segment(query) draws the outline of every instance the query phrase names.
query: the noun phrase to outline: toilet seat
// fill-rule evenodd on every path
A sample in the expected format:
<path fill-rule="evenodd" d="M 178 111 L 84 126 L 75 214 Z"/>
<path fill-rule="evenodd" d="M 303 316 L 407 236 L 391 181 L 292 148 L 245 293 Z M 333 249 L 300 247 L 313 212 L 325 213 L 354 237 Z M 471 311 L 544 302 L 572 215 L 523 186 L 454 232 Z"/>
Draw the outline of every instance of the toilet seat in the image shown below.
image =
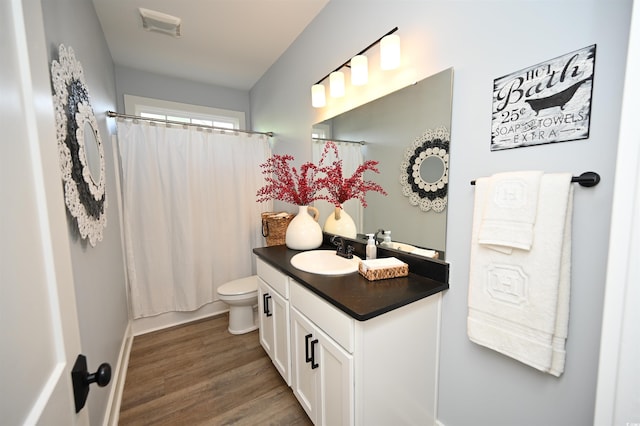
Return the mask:
<path fill-rule="evenodd" d="M 247 277 L 228 282 L 224 284 L 217 289 L 218 295 L 228 297 L 248 296 L 255 292 L 257 296 L 257 276 L 250 276 Z"/>

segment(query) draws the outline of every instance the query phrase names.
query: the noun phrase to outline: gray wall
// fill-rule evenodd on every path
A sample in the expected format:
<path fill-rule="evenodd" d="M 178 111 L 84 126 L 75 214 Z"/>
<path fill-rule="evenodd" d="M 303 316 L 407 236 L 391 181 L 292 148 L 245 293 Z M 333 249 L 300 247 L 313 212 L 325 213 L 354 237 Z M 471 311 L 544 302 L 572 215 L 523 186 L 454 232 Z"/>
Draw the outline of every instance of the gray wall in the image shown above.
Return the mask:
<path fill-rule="evenodd" d="M 309 136 L 312 124 L 350 108 L 344 105 L 315 110 L 310 105 L 310 85 L 396 25 L 402 40 L 403 60 L 402 71 L 368 86 L 368 90 L 394 90 L 414 77 L 421 78 L 451 66 L 454 70 L 448 224 L 447 229 L 447 259 L 451 266 L 450 288 L 443 298 L 438 419 L 446 426 L 487 425 L 589 425 L 593 420 L 613 180 L 631 1 L 487 1 L 463 2 L 373 1 L 365 3 L 347 0 L 333 0 L 251 91 L 253 126 L 256 130 L 273 130 L 277 133 L 274 153 L 290 152 L 301 162 L 311 159 Z M 596 170 L 604 180 L 594 189 L 575 188 L 571 310 L 565 374 L 556 379 L 467 340 L 466 328 L 470 241 L 474 190 L 468 181 L 500 171 L 538 169 L 550 172 Z M 497 152 L 490 152 L 491 112 L 493 79 L 595 43 L 597 50 L 590 139 Z M 350 97 L 368 98 L 361 90 Z"/>
<path fill-rule="evenodd" d="M 49 46 L 49 60 L 58 59 L 58 47 L 61 43 L 74 49 L 76 58 L 82 65 L 91 102 L 98 124 L 104 148 L 106 165 L 107 225 L 103 233 L 103 240 L 93 247 L 80 237 L 76 224 L 67 213 L 76 297 L 82 349 L 87 358 L 90 370 L 94 372 L 102 362 L 108 362 L 115 369 L 128 321 L 128 310 L 125 286 L 124 268 L 116 192 L 115 170 L 110 132 L 107 127 L 113 127 L 113 119 L 107 119 L 105 113 L 109 109 L 115 109 L 115 80 L 112 60 L 91 0 L 43 0 L 42 5 L 46 39 Z M 87 401 L 92 424 L 102 424 L 113 381 L 107 388 L 93 387 Z"/>
<path fill-rule="evenodd" d="M 117 101 L 118 112 L 125 112 L 124 103 L 124 94 L 203 106 L 244 112 L 247 126 L 251 123 L 249 93 L 248 91 L 203 84 L 186 80 L 174 78 L 116 65 L 115 70 Z"/>

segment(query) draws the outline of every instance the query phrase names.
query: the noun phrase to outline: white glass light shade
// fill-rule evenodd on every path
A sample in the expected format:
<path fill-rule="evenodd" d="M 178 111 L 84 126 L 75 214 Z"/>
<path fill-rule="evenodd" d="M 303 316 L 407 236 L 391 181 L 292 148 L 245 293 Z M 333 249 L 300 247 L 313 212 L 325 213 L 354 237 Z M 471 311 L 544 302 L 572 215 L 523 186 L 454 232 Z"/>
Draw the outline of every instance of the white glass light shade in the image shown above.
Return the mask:
<path fill-rule="evenodd" d="M 340 71 L 336 71 L 331 73 L 329 77 L 330 79 L 330 93 L 331 97 L 340 97 L 344 96 L 345 92 L 345 88 L 344 73 Z"/>
<path fill-rule="evenodd" d="M 400 39 L 398 35 L 392 34 L 381 39 L 380 47 L 381 69 L 386 70 L 391 70 L 399 67 L 400 63 Z"/>
<path fill-rule="evenodd" d="M 362 55 L 355 55 L 351 60 L 351 81 L 352 85 L 356 86 L 365 85 L 368 81 L 368 60 L 366 56 Z"/>
<path fill-rule="evenodd" d="M 325 89 L 324 84 L 316 84 L 312 86 L 312 106 L 317 108 L 326 106 Z"/>

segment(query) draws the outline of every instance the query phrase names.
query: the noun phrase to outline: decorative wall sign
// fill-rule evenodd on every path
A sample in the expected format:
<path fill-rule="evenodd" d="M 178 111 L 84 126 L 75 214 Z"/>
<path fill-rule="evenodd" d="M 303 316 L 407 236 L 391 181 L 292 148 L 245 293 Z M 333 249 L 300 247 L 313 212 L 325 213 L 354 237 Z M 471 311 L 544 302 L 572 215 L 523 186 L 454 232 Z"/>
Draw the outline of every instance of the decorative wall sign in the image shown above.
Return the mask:
<path fill-rule="evenodd" d="M 595 44 L 543 63 L 521 70 L 494 80 L 491 147 L 491 151 L 527 146 L 583 139 L 589 138 L 591 105 L 596 49 Z"/>
<path fill-rule="evenodd" d="M 448 170 L 449 160 L 449 134 L 445 127 L 440 127 L 434 130 L 427 129 L 424 134 L 415 140 L 411 146 L 406 150 L 404 160 L 401 164 L 401 174 L 400 179 L 403 195 L 409 197 L 410 205 L 417 206 L 423 211 L 432 210 L 437 213 L 444 211 L 447 204 Z"/>
<path fill-rule="evenodd" d="M 52 61 L 51 67 L 59 158 L 64 185 L 65 203 L 72 216 L 76 219 L 81 238 L 89 238 L 90 245 L 95 246 L 102 238 L 102 231 L 106 224 L 105 164 L 103 147 L 95 117 L 92 110 L 81 64 L 76 60 L 73 49 L 60 44 L 58 61 Z"/>

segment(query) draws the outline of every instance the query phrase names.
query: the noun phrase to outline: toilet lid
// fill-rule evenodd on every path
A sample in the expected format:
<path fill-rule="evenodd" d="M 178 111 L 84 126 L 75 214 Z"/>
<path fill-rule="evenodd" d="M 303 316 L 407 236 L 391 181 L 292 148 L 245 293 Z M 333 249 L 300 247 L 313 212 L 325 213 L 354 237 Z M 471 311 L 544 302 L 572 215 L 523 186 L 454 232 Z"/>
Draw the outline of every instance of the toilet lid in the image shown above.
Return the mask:
<path fill-rule="evenodd" d="M 222 295 L 239 295 L 253 292 L 257 291 L 257 275 L 247 277 L 228 282 L 224 284 L 217 289 L 218 293 Z"/>

